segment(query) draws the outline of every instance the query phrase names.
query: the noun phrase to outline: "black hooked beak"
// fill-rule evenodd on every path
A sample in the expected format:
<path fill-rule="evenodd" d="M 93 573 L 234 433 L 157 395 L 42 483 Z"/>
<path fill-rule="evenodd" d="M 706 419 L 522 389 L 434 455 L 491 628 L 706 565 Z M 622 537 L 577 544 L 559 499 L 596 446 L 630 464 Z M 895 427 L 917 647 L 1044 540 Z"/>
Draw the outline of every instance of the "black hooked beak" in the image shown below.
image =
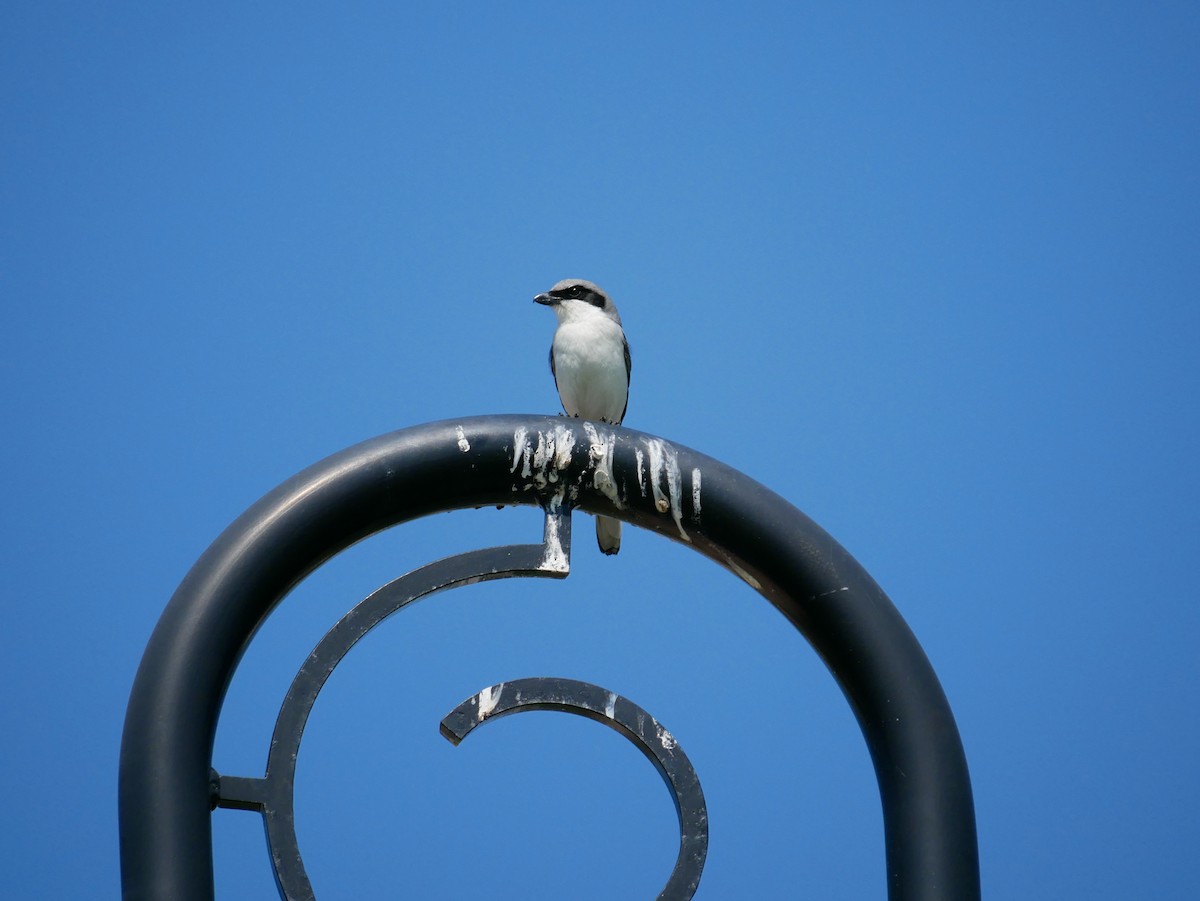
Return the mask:
<path fill-rule="evenodd" d="M 542 293 L 534 297 L 534 302 L 545 305 L 552 306 L 561 303 L 561 299 L 546 293 Z"/>

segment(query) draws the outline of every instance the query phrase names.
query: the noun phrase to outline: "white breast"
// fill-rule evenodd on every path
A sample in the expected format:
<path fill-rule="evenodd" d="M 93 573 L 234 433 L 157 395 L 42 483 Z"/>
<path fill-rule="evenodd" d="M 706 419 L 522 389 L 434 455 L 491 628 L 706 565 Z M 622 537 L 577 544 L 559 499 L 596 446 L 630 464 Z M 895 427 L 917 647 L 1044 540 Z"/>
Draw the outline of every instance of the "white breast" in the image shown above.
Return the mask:
<path fill-rule="evenodd" d="M 620 325 L 606 318 L 591 317 L 584 321 L 562 322 L 555 333 L 553 344 L 556 380 L 564 409 L 568 415 L 619 423 L 626 405 L 628 382 L 624 353 L 624 338 Z"/>

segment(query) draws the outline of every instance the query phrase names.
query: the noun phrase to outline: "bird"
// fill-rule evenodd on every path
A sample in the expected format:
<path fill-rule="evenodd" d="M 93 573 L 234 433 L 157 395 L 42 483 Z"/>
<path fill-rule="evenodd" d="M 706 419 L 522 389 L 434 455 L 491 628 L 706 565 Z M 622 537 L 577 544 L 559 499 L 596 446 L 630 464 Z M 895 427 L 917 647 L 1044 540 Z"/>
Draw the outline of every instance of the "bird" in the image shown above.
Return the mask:
<path fill-rule="evenodd" d="M 620 426 L 627 410 L 631 367 L 630 350 L 617 309 L 610 297 L 597 284 L 583 279 L 569 278 L 557 282 L 549 291 L 534 296 L 534 302 L 550 307 L 556 313 L 557 323 L 549 354 L 549 363 L 564 411 L 569 415 Z M 602 553 L 612 556 L 620 550 L 621 522 L 610 517 L 596 516 L 597 542 Z"/>

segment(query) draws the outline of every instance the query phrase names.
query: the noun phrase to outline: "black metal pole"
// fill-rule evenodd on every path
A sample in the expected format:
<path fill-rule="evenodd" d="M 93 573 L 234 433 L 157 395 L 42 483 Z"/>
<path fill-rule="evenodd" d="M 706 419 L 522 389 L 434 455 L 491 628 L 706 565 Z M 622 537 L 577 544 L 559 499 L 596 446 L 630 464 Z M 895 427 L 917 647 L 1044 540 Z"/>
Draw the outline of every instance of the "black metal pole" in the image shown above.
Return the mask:
<path fill-rule="evenodd" d="M 123 893 L 126 900 L 207 901 L 213 897 L 210 762 L 219 711 L 236 664 L 263 620 L 297 582 L 338 551 L 383 528 L 433 512 L 484 505 L 562 504 L 614 516 L 685 542 L 738 574 L 780 609 L 824 659 L 852 705 L 871 751 L 883 802 L 889 894 L 892 901 L 972 901 L 980 896 L 972 791 L 959 735 L 943 691 L 916 639 L 884 593 L 846 551 L 795 507 L 744 475 L 695 451 L 635 431 L 555 417 L 485 416 L 418 426 L 370 440 L 317 463 L 262 498 L 226 529 L 200 558 L 174 594 L 151 637 L 133 686 L 121 749 L 119 803 Z"/>

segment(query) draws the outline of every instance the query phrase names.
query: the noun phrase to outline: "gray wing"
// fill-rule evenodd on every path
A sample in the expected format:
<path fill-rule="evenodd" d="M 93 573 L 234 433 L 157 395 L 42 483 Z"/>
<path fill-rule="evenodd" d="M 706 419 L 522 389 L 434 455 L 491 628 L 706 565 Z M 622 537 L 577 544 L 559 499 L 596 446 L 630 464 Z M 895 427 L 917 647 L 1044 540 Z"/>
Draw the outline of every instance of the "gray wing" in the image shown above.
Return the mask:
<path fill-rule="evenodd" d="M 555 381 L 556 389 L 558 388 L 556 371 L 555 366 L 554 348 L 552 343 L 549 352 L 549 366 Z M 628 369 L 628 351 L 626 348 L 627 367 Z"/>

